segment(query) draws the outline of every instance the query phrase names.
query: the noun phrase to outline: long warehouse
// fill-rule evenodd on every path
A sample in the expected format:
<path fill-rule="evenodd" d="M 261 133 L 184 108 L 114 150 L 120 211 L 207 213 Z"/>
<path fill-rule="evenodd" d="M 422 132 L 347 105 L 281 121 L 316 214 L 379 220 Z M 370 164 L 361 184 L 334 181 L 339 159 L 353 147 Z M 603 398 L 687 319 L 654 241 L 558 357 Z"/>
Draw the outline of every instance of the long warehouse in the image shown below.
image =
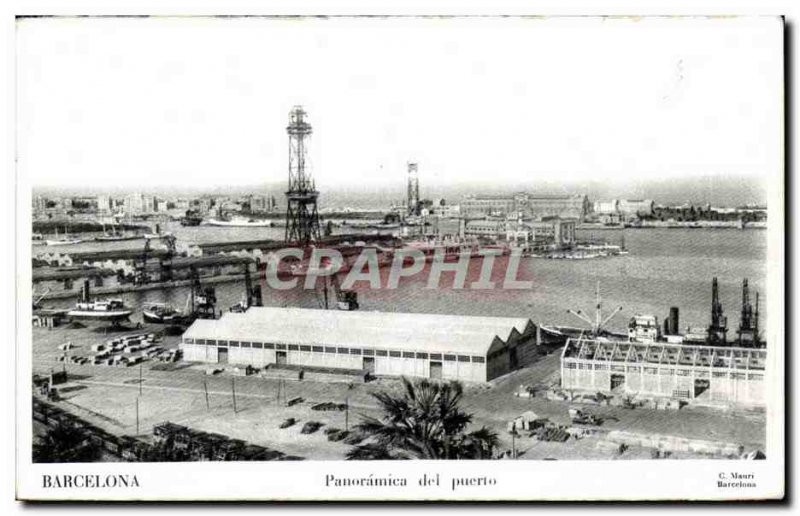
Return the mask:
<path fill-rule="evenodd" d="M 539 353 L 536 343 L 536 327 L 530 319 L 380 312 L 334 311 L 292 308 L 252 307 L 243 313 L 227 313 L 217 320 L 196 320 L 183 335 L 180 346 L 186 360 L 222 364 L 227 363 L 263 367 L 270 364 L 333 368 L 365 371 L 378 375 L 399 375 L 449 380 L 484 382 L 503 375 L 532 361 Z"/>
<path fill-rule="evenodd" d="M 765 349 L 679 345 L 661 343 L 649 344 L 625 342 L 604 342 L 581 339 L 570 339 L 563 350 L 561 360 L 561 388 L 676 398 L 701 402 L 731 402 L 752 405 L 765 405 L 764 377 L 767 354 Z"/>

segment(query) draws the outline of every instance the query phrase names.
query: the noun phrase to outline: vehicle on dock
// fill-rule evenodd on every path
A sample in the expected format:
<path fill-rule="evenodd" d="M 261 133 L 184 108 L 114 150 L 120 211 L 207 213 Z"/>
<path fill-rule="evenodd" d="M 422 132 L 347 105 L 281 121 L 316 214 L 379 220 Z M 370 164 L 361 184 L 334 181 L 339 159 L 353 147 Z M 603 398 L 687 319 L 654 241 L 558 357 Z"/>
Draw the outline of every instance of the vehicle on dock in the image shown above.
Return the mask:
<path fill-rule="evenodd" d="M 569 408 L 568 411 L 570 419 L 573 424 L 577 424 L 593 426 L 597 426 L 601 424 L 602 420 L 595 416 L 591 414 L 586 413 L 579 409 L 575 408 Z"/>

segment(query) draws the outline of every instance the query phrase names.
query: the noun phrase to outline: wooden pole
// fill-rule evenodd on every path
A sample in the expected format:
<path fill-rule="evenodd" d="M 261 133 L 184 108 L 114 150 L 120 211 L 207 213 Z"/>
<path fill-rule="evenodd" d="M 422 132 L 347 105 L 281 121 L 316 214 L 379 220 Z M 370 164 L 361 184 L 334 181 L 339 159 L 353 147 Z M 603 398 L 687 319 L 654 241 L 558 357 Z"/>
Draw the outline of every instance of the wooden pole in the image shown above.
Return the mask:
<path fill-rule="evenodd" d="M 139 432 L 139 399 L 137 396 L 136 401 L 136 433 L 138 436 Z"/>
<path fill-rule="evenodd" d="M 349 432 L 349 400 L 350 399 L 346 398 L 345 403 L 345 430 Z"/>
<path fill-rule="evenodd" d="M 234 413 L 238 412 L 237 411 L 236 399 L 235 386 L 235 377 L 231 377 L 232 385 L 232 391 L 233 405 Z"/>
<path fill-rule="evenodd" d="M 514 429 L 511 434 L 512 436 L 512 459 L 516 459 L 517 458 L 516 447 L 516 430 Z"/>
<path fill-rule="evenodd" d="M 207 410 L 210 410 L 209 397 L 207 387 L 207 383 L 205 379 L 203 382 L 203 383 L 205 395 L 205 399 L 207 407 Z"/>
<path fill-rule="evenodd" d="M 141 397 L 142 393 L 142 389 L 143 377 L 142 366 L 140 363 L 139 374 L 139 394 Z"/>

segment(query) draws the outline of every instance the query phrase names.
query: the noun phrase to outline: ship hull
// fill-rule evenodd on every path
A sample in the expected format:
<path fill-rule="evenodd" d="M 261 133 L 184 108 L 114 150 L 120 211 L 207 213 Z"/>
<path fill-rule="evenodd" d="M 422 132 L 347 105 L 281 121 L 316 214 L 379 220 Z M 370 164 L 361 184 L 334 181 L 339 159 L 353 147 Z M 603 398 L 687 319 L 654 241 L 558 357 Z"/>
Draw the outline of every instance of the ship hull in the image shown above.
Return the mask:
<path fill-rule="evenodd" d="M 212 219 L 205 222 L 205 225 L 215 226 L 230 227 L 273 227 L 274 223 L 271 221 L 256 221 L 252 222 L 246 221 L 224 221 Z"/>
<path fill-rule="evenodd" d="M 46 245 L 51 246 L 59 246 L 76 244 L 81 243 L 81 240 L 46 240 Z"/>
<path fill-rule="evenodd" d="M 88 310 L 70 310 L 66 315 L 74 319 L 106 321 L 118 321 L 128 319 L 133 312 L 130 310 L 95 311 Z"/>

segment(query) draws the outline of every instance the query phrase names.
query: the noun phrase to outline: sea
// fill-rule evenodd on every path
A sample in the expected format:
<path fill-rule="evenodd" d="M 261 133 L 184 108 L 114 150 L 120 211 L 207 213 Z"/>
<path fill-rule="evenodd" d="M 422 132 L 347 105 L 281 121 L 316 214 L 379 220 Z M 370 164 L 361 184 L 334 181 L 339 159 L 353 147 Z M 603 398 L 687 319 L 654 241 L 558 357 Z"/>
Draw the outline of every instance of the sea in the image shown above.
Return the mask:
<path fill-rule="evenodd" d="M 709 326 L 713 277 L 718 279 L 720 300 L 728 320 L 729 337 L 733 337 L 739 322 L 742 297 L 742 280 L 748 279 L 752 301 L 758 291 L 761 327 L 763 332 L 767 315 L 766 283 L 767 231 L 761 230 L 663 228 L 659 229 L 578 230 L 578 239 L 624 245 L 629 255 L 578 260 L 522 258 L 517 277 L 531 281 L 528 289 L 502 290 L 502 270 L 492 278 L 500 280 L 494 290 L 452 289 L 452 273 L 445 273 L 438 287 L 428 288 L 428 267 L 422 273 L 402 281 L 396 290 L 372 289 L 365 280 L 352 285 L 358 293 L 361 310 L 528 318 L 539 324 L 584 327 L 588 325 L 569 310 L 580 312 L 594 321 L 599 292 L 603 319 L 619 308 L 619 312 L 605 325 L 609 330 L 625 330 L 631 317 L 637 314 L 655 314 L 661 323 L 673 306 L 680 309 L 680 328 Z M 170 221 L 162 229 L 173 233 L 179 242 L 198 243 L 283 238 L 283 228 L 245 227 L 182 226 Z M 323 289 L 276 291 L 261 280 L 264 305 L 322 308 L 324 303 Z M 186 286 L 118 295 L 130 306 L 138 309 L 145 302 L 167 302 L 181 309 L 189 296 Z M 218 309 L 225 311 L 241 300 L 244 293 L 244 281 L 215 284 Z M 91 251 L 118 248 L 142 248 L 143 240 L 119 242 L 89 242 L 58 248 L 64 251 Z M 45 307 L 67 308 L 75 300 L 61 299 L 44 302 Z M 477 275 L 480 263 L 471 264 L 468 285 Z M 345 228 L 336 228 L 336 232 L 353 232 Z M 499 258 L 496 267 L 504 264 Z M 137 313 L 132 320 L 142 317 Z"/>

